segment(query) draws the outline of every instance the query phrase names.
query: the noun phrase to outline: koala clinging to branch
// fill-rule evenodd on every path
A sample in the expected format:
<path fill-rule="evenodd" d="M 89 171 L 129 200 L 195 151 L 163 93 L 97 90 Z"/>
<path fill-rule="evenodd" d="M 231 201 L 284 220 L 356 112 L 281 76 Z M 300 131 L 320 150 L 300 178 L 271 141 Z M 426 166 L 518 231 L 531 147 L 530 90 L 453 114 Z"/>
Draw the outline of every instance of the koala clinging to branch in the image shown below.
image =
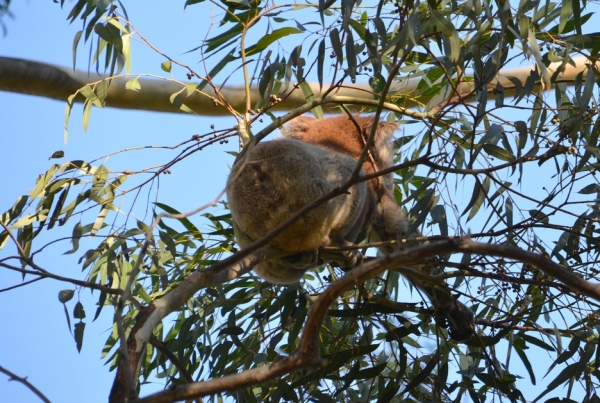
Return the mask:
<path fill-rule="evenodd" d="M 242 248 L 261 238 L 300 209 L 348 181 L 366 144 L 373 122 L 372 117 L 342 116 L 320 120 L 302 116 L 292 120 L 283 130 L 283 138 L 258 144 L 234 165 L 227 184 L 227 194 L 237 239 Z M 278 284 L 291 284 L 301 279 L 305 272 L 324 263 L 318 249 L 327 246 L 341 247 L 354 244 L 359 234 L 370 228 L 373 240 L 401 240 L 411 235 L 406 233 L 410 224 L 393 198 L 393 177 L 391 173 L 351 186 L 347 192 L 333 198 L 311 210 L 272 240 L 266 247 L 288 252 L 290 256 L 268 260 L 260 263 L 254 268 L 255 272 L 267 281 Z M 473 312 L 454 298 L 447 289 L 425 285 L 411 279 L 416 286 L 426 292 L 438 311 L 436 319 L 441 326 L 449 327 L 450 336 L 456 340 L 467 340 L 473 333 Z M 379 122 L 374 140 L 362 165 L 362 174 L 374 173 L 393 165 L 392 135 L 398 127 L 397 123 Z M 363 260 L 358 251 L 343 252 L 342 267 L 349 270 Z M 396 245 L 380 248 L 381 253 L 388 254 L 400 248 Z M 431 272 L 424 264 L 415 264 L 414 269 Z"/>

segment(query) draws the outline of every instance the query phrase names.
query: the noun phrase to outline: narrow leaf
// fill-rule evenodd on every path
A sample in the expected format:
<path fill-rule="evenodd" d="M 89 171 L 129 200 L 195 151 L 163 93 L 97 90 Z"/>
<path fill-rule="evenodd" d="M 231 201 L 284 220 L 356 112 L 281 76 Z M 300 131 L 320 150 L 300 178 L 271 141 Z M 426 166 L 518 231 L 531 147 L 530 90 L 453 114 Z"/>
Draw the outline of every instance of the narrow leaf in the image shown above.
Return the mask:
<path fill-rule="evenodd" d="M 268 34 L 262 37 L 255 45 L 251 46 L 246 49 L 246 56 L 259 53 L 270 45 L 274 42 L 284 37 L 289 35 L 302 33 L 303 31 L 297 28 L 291 27 L 284 27 L 275 30 Z"/>
<path fill-rule="evenodd" d="M 339 65 L 342 65 L 344 56 L 343 50 L 340 39 L 339 34 L 339 32 L 337 28 L 335 28 L 331 30 L 330 35 L 330 40 Z"/>
<path fill-rule="evenodd" d="M 319 89 L 321 90 L 323 86 L 323 74 L 325 54 L 325 41 L 324 39 L 320 42 L 319 46 L 317 58 L 318 63 L 317 64 L 317 72 L 319 85 Z"/>

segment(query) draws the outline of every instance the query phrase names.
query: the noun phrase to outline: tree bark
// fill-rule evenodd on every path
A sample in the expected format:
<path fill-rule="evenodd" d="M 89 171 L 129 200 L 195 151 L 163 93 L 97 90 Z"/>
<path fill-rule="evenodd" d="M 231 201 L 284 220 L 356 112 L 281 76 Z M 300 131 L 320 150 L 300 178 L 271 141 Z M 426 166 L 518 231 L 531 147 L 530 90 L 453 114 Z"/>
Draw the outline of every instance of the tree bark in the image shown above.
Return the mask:
<path fill-rule="evenodd" d="M 99 81 L 108 77 L 91 72 L 86 72 L 34 61 L 0 56 L 0 90 L 5 91 L 39 96 L 64 101 L 71 95 L 88 83 Z M 170 103 L 170 95 L 182 91 L 182 84 L 172 81 L 139 77 L 140 91 L 127 90 L 124 83 L 139 75 L 117 76 L 113 79 L 106 98 L 106 107 L 176 113 L 187 113 Z M 216 106 L 211 98 L 216 98 L 215 92 L 207 85 L 203 91 L 206 95 L 196 92 L 182 99 L 185 105 L 201 116 L 224 116 L 229 114 L 228 109 L 220 105 Z M 410 94 L 416 90 L 420 78 L 402 80 L 390 90 L 390 95 L 408 95 L 400 106 L 407 108 L 413 108 L 426 104 L 431 98 Z M 511 76 L 524 83 L 534 66 L 526 66 L 521 68 L 502 70 L 488 86 L 488 91 L 494 91 L 498 82 L 503 86 L 506 98 L 515 95 L 513 83 L 506 77 Z M 244 112 L 245 104 L 244 88 L 240 85 L 219 87 L 220 93 L 236 111 Z M 306 99 L 299 89 L 287 94 L 280 94 L 282 101 L 272 106 L 270 110 L 279 111 L 287 111 L 306 104 Z M 335 89 L 330 95 L 369 99 L 374 99 L 369 84 L 356 84 Z M 585 68 L 586 58 L 576 58 L 575 66 L 567 64 L 564 72 L 558 76 L 559 81 L 573 82 L 577 74 Z M 461 94 L 472 93 L 474 81 L 460 82 L 458 89 Z M 310 83 L 311 88 L 315 96 L 321 96 L 328 88 L 319 89 L 318 84 Z M 254 86 L 251 90 L 252 106 L 259 98 L 258 89 Z M 334 105 L 324 105 L 325 111 L 333 111 Z M 549 70 L 554 71 L 560 64 L 556 63 L 550 65 Z M 80 95 L 75 98 L 75 102 L 82 102 L 86 99 Z"/>

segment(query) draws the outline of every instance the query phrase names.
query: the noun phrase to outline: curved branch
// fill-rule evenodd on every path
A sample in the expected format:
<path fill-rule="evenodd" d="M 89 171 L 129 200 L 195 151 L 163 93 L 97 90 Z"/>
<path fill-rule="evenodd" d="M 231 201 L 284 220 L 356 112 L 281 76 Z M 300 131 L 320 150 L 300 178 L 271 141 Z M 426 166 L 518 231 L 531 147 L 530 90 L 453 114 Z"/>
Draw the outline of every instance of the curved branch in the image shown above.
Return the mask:
<path fill-rule="evenodd" d="M 5 374 L 12 380 L 20 382 L 28 388 L 41 399 L 44 403 L 50 403 L 50 400 L 28 381 L 27 382 L 27 378 L 20 377 L 16 375 L 10 371 L 0 366 L 0 372 Z"/>
<path fill-rule="evenodd" d="M 180 307 L 195 294 L 198 290 L 227 282 L 248 272 L 258 263 L 269 258 L 282 256 L 282 252 L 265 249 L 253 252 L 233 265 L 222 268 L 219 272 L 209 269 L 196 271 L 162 298 L 155 301 L 150 305 L 140 309 L 134 326 L 127 339 L 127 360 L 120 360 L 114 382 L 109 397 L 109 402 L 118 403 L 131 399 L 128 386 L 127 373 L 137 374 L 143 353 L 152 335 L 153 330 L 163 318 Z"/>
<path fill-rule="evenodd" d="M 419 261 L 441 254 L 462 252 L 466 253 L 497 256 L 517 260 L 531 265 L 563 282 L 575 291 L 600 301 L 600 284 L 592 284 L 555 262 L 536 253 L 528 252 L 514 246 L 494 245 L 475 242 L 468 238 L 456 238 L 450 240 L 423 245 L 395 252 L 389 255 L 366 263 L 352 270 L 329 286 L 313 304 L 309 312 L 298 349 L 290 356 L 279 359 L 272 363 L 237 374 L 181 386 L 151 395 L 137 401 L 141 403 L 164 403 L 200 397 L 243 387 L 270 380 L 300 368 L 322 365 L 319 355 L 319 333 L 321 325 L 330 305 L 345 291 L 384 271 Z M 493 322 L 481 322 L 485 325 L 489 325 Z"/>

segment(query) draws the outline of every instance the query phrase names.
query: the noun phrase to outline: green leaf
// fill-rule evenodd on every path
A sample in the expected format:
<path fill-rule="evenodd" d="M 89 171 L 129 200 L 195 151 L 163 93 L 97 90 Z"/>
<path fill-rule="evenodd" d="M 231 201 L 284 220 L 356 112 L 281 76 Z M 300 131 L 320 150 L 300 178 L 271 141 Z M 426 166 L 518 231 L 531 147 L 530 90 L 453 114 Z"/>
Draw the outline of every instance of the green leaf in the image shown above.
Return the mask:
<path fill-rule="evenodd" d="M 453 36 L 456 32 L 454 25 L 441 13 L 437 11 L 433 11 L 430 15 L 431 15 L 431 20 L 442 33 L 444 35 L 448 37 Z"/>
<path fill-rule="evenodd" d="M 83 340 L 85 327 L 85 323 L 83 322 L 79 322 L 74 325 L 74 337 L 76 342 L 76 346 L 79 353 L 80 352 L 82 347 Z"/>
<path fill-rule="evenodd" d="M 22 212 L 29 199 L 30 198 L 25 195 L 17 198 L 16 202 L 14 204 L 11 209 L 6 212 L 1 216 L 1 220 L 4 225 L 8 225 L 8 223 L 18 217 Z"/>
<path fill-rule="evenodd" d="M 120 42 L 120 35 L 118 34 L 118 30 L 111 29 L 111 26 L 106 25 L 98 23 L 94 27 L 94 32 L 104 40 L 108 43 L 115 44 Z"/>
<path fill-rule="evenodd" d="M 104 221 L 109 211 L 110 210 L 109 205 L 104 205 L 101 209 L 95 221 L 91 231 L 89 235 L 94 235 L 103 227 Z"/>
<path fill-rule="evenodd" d="M 543 213 L 540 210 L 532 209 L 529 211 L 530 216 L 535 219 L 547 224 L 549 221 L 548 215 L 547 215 Z"/>
<path fill-rule="evenodd" d="M 68 97 L 67 102 L 65 107 L 64 128 L 64 143 L 67 144 L 68 138 L 68 123 L 70 115 L 71 110 L 73 105 L 73 100 L 77 94 L 73 94 Z"/>
<path fill-rule="evenodd" d="M 64 253 L 65 255 L 70 254 L 71 254 L 77 251 L 79 247 L 79 241 L 82 235 L 82 226 L 80 222 L 78 222 L 73 229 L 71 241 L 73 245 L 72 249 Z"/>
<path fill-rule="evenodd" d="M 76 63 L 76 56 L 78 44 L 81 38 L 82 34 L 83 31 L 79 30 L 75 35 L 73 41 L 72 49 L 73 63 L 73 69 L 75 69 Z"/>
<path fill-rule="evenodd" d="M 382 48 L 386 47 L 387 39 L 387 30 L 384 23 L 381 18 L 377 17 L 376 17 L 372 19 L 372 21 L 375 26 L 377 32 L 380 39 Z"/>
<path fill-rule="evenodd" d="M 591 99 L 595 85 L 596 84 L 594 79 L 595 77 L 594 70 L 592 67 L 588 67 L 587 70 L 584 88 L 581 97 L 579 101 L 579 106 L 580 112 L 584 113 L 588 107 L 588 105 Z"/>
<path fill-rule="evenodd" d="M 567 381 L 572 378 L 578 378 L 582 372 L 582 368 L 586 363 L 576 362 L 566 366 L 559 374 L 556 378 L 549 383 L 545 391 L 540 394 L 533 402 L 537 401 L 550 392 Z"/>
<path fill-rule="evenodd" d="M 128 33 L 121 36 L 122 46 L 122 55 L 123 55 L 126 72 L 129 75 L 131 72 L 131 49 L 130 42 L 131 34 Z"/>
<path fill-rule="evenodd" d="M 431 211 L 431 215 L 432 219 L 431 224 L 439 224 L 440 233 L 443 237 L 447 237 L 449 233 L 448 230 L 448 223 L 445 208 L 443 205 L 436 205 Z"/>
<path fill-rule="evenodd" d="M 483 204 L 486 196 L 489 190 L 490 180 L 488 176 L 486 176 L 482 185 L 479 181 L 476 181 L 470 201 L 465 209 L 461 215 L 464 216 L 469 209 L 470 211 L 467 222 L 468 221 L 473 218 L 479 210 Z"/>
<path fill-rule="evenodd" d="M 353 19 L 349 19 L 349 24 L 353 29 L 359 36 L 362 39 L 364 39 L 366 31 L 366 29 L 364 25 Z M 351 35 L 351 31 L 349 30 L 346 32 L 350 35 Z"/>
<path fill-rule="evenodd" d="M 170 97 L 170 102 L 181 110 L 188 113 L 195 114 L 195 112 L 186 105 L 184 104 L 182 100 L 183 96 L 181 92 L 173 93 Z"/>
<path fill-rule="evenodd" d="M 387 366 L 387 362 L 383 362 L 383 363 L 376 365 L 373 366 L 373 367 L 362 370 L 359 371 L 354 378 L 358 380 L 363 379 L 370 379 L 374 378 L 380 374 Z"/>
<path fill-rule="evenodd" d="M 593 183 L 592 183 L 579 190 L 578 193 L 583 194 L 591 194 L 600 192 L 600 185 Z"/>
<path fill-rule="evenodd" d="M 50 221 L 47 226 L 47 229 L 52 229 L 57 222 L 58 222 L 58 218 L 61 212 L 69 192 L 70 187 L 66 187 L 61 193 L 52 213 L 50 217 Z"/>
<path fill-rule="evenodd" d="M 530 377 L 531 383 L 536 386 L 536 378 L 531 364 L 528 358 L 526 353 L 519 347 L 515 345 L 514 349 L 524 365 L 527 370 Z"/>
<path fill-rule="evenodd" d="M 335 28 L 331 30 L 330 34 L 330 38 L 331 44 L 337 59 L 338 64 L 342 66 L 343 62 L 344 54 L 339 35 L 339 32 L 337 28 Z"/>
<path fill-rule="evenodd" d="M 165 61 L 161 63 L 161 69 L 166 72 L 170 73 L 171 71 L 172 65 L 171 61 Z"/>
<path fill-rule="evenodd" d="M 198 228 L 191 223 L 188 218 L 181 218 L 177 220 L 189 231 L 195 232 L 198 233 L 200 232 Z M 170 214 L 182 214 L 177 210 L 163 203 L 157 202 L 156 201 L 155 205 L 166 212 Z"/>
<path fill-rule="evenodd" d="M 46 208 L 37 213 L 24 216 L 12 225 L 11 224 L 10 229 L 16 229 L 24 227 L 30 225 L 35 222 L 44 221 L 47 217 L 49 212 Z"/>
<path fill-rule="evenodd" d="M 110 24 L 116 28 L 124 34 L 130 34 L 130 30 L 122 24 L 120 23 L 118 19 L 113 17 L 114 18 L 107 18 L 106 21 Z"/>
<path fill-rule="evenodd" d="M 86 132 L 88 127 L 90 115 L 91 115 L 92 102 L 89 99 L 85 101 L 83 114 L 82 121 L 83 130 Z"/>
<path fill-rule="evenodd" d="M 65 155 L 63 150 L 60 150 L 53 152 L 49 159 L 59 159 L 64 157 L 64 155 Z"/>
<path fill-rule="evenodd" d="M 72 334 L 73 334 L 72 332 L 70 320 L 69 314 L 67 309 L 66 304 L 63 304 L 63 309 L 65 314 L 68 327 L 69 332 Z"/>
<path fill-rule="evenodd" d="M 58 297 L 59 301 L 64 304 L 73 298 L 75 290 L 70 290 L 66 289 L 68 290 L 63 290 L 59 292 Z"/>
<path fill-rule="evenodd" d="M 529 27 L 528 34 L 529 44 L 531 52 L 534 57 L 541 76 L 543 80 L 544 89 L 549 90 L 551 87 L 551 80 L 550 75 L 547 68 L 544 63 L 540 51 L 535 34 L 531 27 Z"/>
<path fill-rule="evenodd" d="M 518 144 L 519 150 L 523 150 L 527 142 L 528 137 L 528 133 L 527 124 L 523 121 L 515 121 L 514 124 L 517 131 L 519 135 L 519 139 Z"/>
<path fill-rule="evenodd" d="M 140 85 L 138 77 L 130 79 L 126 82 L 125 87 L 126 89 L 135 91 L 137 92 L 141 90 L 141 85 Z"/>
<path fill-rule="evenodd" d="M 307 101 L 311 101 L 315 99 L 314 93 L 312 91 L 309 84 L 305 81 L 300 82 L 300 87 Z M 316 118 L 319 119 L 323 119 L 324 117 L 324 113 L 322 107 L 319 105 L 312 109 L 311 111 Z"/>
<path fill-rule="evenodd" d="M 36 182 L 35 188 L 31 192 L 30 190 L 30 195 L 31 199 L 34 199 L 41 195 L 44 190 L 46 186 L 54 176 L 54 174 L 59 170 L 59 165 L 53 164 L 45 173 L 39 176 Z"/>
<path fill-rule="evenodd" d="M 185 8 L 189 5 L 198 4 L 205 1 L 206 0 L 186 0 L 185 5 L 184 3 L 184 8 Z"/>
<path fill-rule="evenodd" d="M 384 86 L 386 82 L 385 78 L 380 74 L 376 74 L 378 75 L 375 75 L 369 79 L 369 84 L 373 90 L 374 94 L 380 94 L 383 90 Z"/>
<path fill-rule="evenodd" d="M 229 41 L 237 37 L 241 34 L 243 28 L 242 24 L 238 23 L 229 30 L 219 35 L 206 41 L 207 46 L 205 51 L 208 53 Z"/>
<path fill-rule="evenodd" d="M 254 54 L 259 53 L 265 49 L 274 42 L 284 37 L 289 35 L 303 33 L 300 29 L 293 27 L 284 27 L 275 30 L 268 34 L 262 37 L 255 45 L 251 46 L 246 49 L 246 57 Z"/>
<path fill-rule="evenodd" d="M 236 50 L 235 48 L 230 50 L 230 52 L 226 55 L 212 68 L 208 74 L 207 78 L 213 79 L 224 67 L 228 65 L 233 58 L 233 54 L 234 54 Z M 202 91 L 204 87 L 209 83 L 206 79 L 200 82 L 196 88 L 198 91 Z"/>
<path fill-rule="evenodd" d="M 507 221 L 507 225 L 509 228 L 513 226 L 513 212 L 514 208 L 513 207 L 513 203 L 509 196 L 508 198 L 507 196 L 505 203 L 505 216 Z"/>
<path fill-rule="evenodd" d="M 348 66 L 347 73 L 353 83 L 356 81 L 357 57 L 355 50 L 354 42 L 353 38 L 352 31 L 348 31 L 346 39 L 346 57 Z"/>
<path fill-rule="evenodd" d="M 73 317 L 77 319 L 83 319 L 86 317 L 84 308 L 81 302 L 77 302 L 73 310 Z"/>
<path fill-rule="evenodd" d="M 382 62 L 381 61 L 381 57 L 378 51 L 377 44 L 377 37 L 368 30 L 365 33 L 364 43 L 365 43 L 371 63 L 373 67 L 373 75 L 380 75 L 381 71 Z"/>
<path fill-rule="evenodd" d="M 323 71 L 324 67 L 325 51 L 325 40 L 323 39 L 320 43 L 319 45 L 317 57 L 317 72 L 319 85 L 319 89 L 321 90 L 323 86 Z"/>
<path fill-rule="evenodd" d="M 508 151 L 498 146 L 490 144 L 486 144 L 482 146 L 486 153 L 503 161 L 507 161 L 508 162 L 512 161 L 516 159 L 514 155 L 513 155 Z"/>
<path fill-rule="evenodd" d="M 444 43 L 444 47 L 445 53 L 449 60 L 453 63 L 457 63 L 460 57 L 460 46 L 461 42 L 457 32 L 454 28 L 451 35 L 449 36 L 444 35 L 442 38 L 442 42 Z"/>
<path fill-rule="evenodd" d="M 560 16 L 560 20 L 558 30 L 558 34 L 561 34 L 563 31 L 567 22 L 573 15 L 572 1 L 570 0 L 566 0 L 561 2 L 561 6 L 560 9 L 561 11 Z M 576 0 L 574 1 L 578 1 L 580 0 Z"/>
<path fill-rule="evenodd" d="M 176 257 L 176 248 L 174 240 L 165 232 L 163 231 L 159 231 L 159 236 L 162 242 L 166 245 L 167 249 L 175 260 Z"/>
<path fill-rule="evenodd" d="M 403 390 L 406 391 L 410 391 L 418 385 L 419 385 L 431 374 L 433 370 L 439 362 L 439 351 L 434 355 L 431 356 L 429 361 L 425 367 L 409 382 Z"/>

